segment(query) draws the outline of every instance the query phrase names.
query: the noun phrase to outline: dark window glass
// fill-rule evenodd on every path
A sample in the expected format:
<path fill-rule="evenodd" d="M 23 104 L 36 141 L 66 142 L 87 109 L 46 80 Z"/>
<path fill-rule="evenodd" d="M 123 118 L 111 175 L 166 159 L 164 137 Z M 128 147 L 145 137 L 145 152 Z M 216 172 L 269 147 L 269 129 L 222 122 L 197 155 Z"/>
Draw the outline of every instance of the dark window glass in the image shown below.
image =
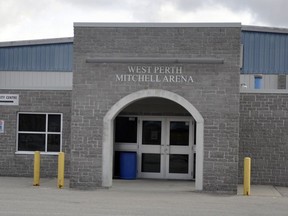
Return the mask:
<path fill-rule="evenodd" d="M 124 143 L 137 143 L 137 118 L 135 117 L 118 117 L 116 118 L 115 133 L 115 142 Z"/>
<path fill-rule="evenodd" d="M 119 151 L 115 151 L 114 160 L 114 178 L 116 178 L 120 177 L 120 153 Z"/>
<path fill-rule="evenodd" d="M 61 132 L 61 115 L 56 115 L 52 114 L 54 115 L 49 114 L 48 117 L 48 132 Z"/>
<path fill-rule="evenodd" d="M 48 134 L 48 140 L 47 151 L 50 152 L 59 152 L 60 150 L 60 135 L 58 134 Z"/>
<path fill-rule="evenodd" d="M 161 121 L 143 121 L 142 136 L 142 144 L 145 145 L 160 145 L 161 143 Z"/>
<path fill-rule="evenodd" d="M 188 173 L 188 166 L 189 156 L 187 155 L 180 155 L 173 154 L 169 155 L 169 173 Z"/>
<path fill-rule="evenodd" d="M 197 129 L 197 124 L 195 120 L 194 123 L 194 143 L 196 146 L 196 137 L 197 133 L 196 135 Z"/>
<path fill-rule="evenodd" d="M 174 122 L 170 122 L 170 145 L 187 146 L 189 145 L 189 123 L 187 122 L 182 122 L 172 121 Z"/>
<path fill-rule="evenodd" d="M 160 165 L 161 155 L 159 154 L 153 154 L 143 153 L 142 156 L 142 169 L 141 167 L 142 172 L 149 172 L 156 173 L 160 173 Z"/>
<path fill-rule="evenodd" d="M 44 114 L 19 114 L 19 131 L 28 131 L 41 132 L 45 132 L 46 124 L 46 115 Z"/>
<path fill-rule="evenodd" d="M 45 134 L 18 134 L 18 150 L 21 151 L 45 151 Z"/>

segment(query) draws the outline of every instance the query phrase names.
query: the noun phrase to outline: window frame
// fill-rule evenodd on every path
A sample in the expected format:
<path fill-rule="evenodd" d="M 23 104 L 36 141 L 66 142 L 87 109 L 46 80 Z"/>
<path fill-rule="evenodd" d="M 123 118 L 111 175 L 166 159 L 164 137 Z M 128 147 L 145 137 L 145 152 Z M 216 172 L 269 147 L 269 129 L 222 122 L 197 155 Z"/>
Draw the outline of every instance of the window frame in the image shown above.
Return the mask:
<path fill-rule="evenodd" d="M 18 112 L 17 115 L 17 119 L 16 138 L 16 150 L 15 154 L 33 154 L 36 152 L 34 151 L 19 151 L 18 149 L 19 145 L 18 144 L 19 134 L 44 134 L 45 136 L 45 151 L 40 151 L 41 154 L 50 155 L 57 155 L 62 151 L 62 147 L 63 129 L 63 113 L 47 112 Z M 34 131 L 19 131 L 19 118 L 21 114 L 37 115 L 38 114 L 45 115 L 45 130 L 44 132 Z M 48 135 L 49 135 L 52 134 L 60 135 L 60 151 L 55 152 L 49 152 L 47 151 L 48 147 Z M 48 116 L 50 115 L 60 115 L 60 132 L 49 132 L 48 129 Z"/>

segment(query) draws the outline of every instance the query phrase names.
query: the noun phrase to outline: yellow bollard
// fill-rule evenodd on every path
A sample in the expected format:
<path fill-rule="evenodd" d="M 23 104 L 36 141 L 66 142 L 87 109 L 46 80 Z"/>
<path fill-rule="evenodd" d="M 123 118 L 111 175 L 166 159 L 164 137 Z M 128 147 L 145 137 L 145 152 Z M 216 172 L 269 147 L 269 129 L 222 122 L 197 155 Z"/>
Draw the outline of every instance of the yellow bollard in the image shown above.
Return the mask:
<path fill-rule="evenodd" d="M 245 157 L 244 160 L 244 174 L 243 191 L 243 195 L 249 196 L 250 195 L 250 191 L 251 175 L 251 158 L 249 157 Z"/>
<path fill-rule="evenodd" d="M 33 186 L 40 186 L 40 153 L 39 151 L 35 151 L 34 156 L 34 175 Z"/>
<path fill-rule="evenodd" d="M 58 188 L 60 188 L 60 189 L 64 187 L 64 169 L 65 157 L 64 152 L 60 152 L 58 156 Z"/>

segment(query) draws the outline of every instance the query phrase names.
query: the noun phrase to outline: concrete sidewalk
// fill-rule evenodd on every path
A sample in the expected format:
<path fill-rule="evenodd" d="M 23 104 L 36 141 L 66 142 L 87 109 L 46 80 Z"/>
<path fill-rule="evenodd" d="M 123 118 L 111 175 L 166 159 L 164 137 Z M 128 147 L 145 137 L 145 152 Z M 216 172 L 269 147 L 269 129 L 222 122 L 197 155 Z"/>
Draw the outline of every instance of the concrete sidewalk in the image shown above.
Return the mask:
<path fill-rule="evenodd" d="M 242 196 L 242 189 L 239 185 L 239 195 L 226 195 L 199 193 L 194 191 L 194 183 L 187 181 L 166 181 L 138 180 L 132 181 L 114 180 L 112 189 L 101 189 L 94 191 L 81 191 L 68 188 L 68 181 L 66 180 L 64 189 L 59 189 L 56 187 L 57 183 L 56 179 L 41 179 L 40 187 L 32 187 L 32 178 L 22 178 L 0 177 L 0 216 L 18 216 L 27 215 L 31 216 L 46 215 L 80 216 L 116 215 L 134 216 L 141 215 L 145 216 L 158 215 L 173 216 L 177 215 L 234 216 L 242 215 L 265 216 L 272 215 L 283 216 L 288 216 L 288 188 L 268 186 L 252 185 L 251 190 L 251 196 Z"/>

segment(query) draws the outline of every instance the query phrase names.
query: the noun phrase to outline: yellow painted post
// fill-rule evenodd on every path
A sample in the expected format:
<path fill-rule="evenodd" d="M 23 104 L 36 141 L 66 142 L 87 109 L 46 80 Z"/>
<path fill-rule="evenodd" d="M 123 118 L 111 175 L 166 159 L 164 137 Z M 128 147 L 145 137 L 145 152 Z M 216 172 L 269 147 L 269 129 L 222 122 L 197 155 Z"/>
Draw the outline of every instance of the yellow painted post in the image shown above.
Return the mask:
<path fill-rule="evenodd" d="M 250 191 L 251 175 L 251 158 L 249 157 L 245 157 L 244 160 L 244 175 L 243 190 L 243 194 L 244 196 L 248 196 L 250 195 Z"/>
<path fill-rule="evenodd" d="M 33 186 L 40 186 L 40 153 L 39 151 L 35 151 L 34 156 L 34 175 Z"/>
<path fill-rule="evenodd" d="M 64 152 L 60 152 L 58 156 L 58 188 L 60 188 L 60 189 L 64 187 L 64 169 L 65 157 Z"/>

